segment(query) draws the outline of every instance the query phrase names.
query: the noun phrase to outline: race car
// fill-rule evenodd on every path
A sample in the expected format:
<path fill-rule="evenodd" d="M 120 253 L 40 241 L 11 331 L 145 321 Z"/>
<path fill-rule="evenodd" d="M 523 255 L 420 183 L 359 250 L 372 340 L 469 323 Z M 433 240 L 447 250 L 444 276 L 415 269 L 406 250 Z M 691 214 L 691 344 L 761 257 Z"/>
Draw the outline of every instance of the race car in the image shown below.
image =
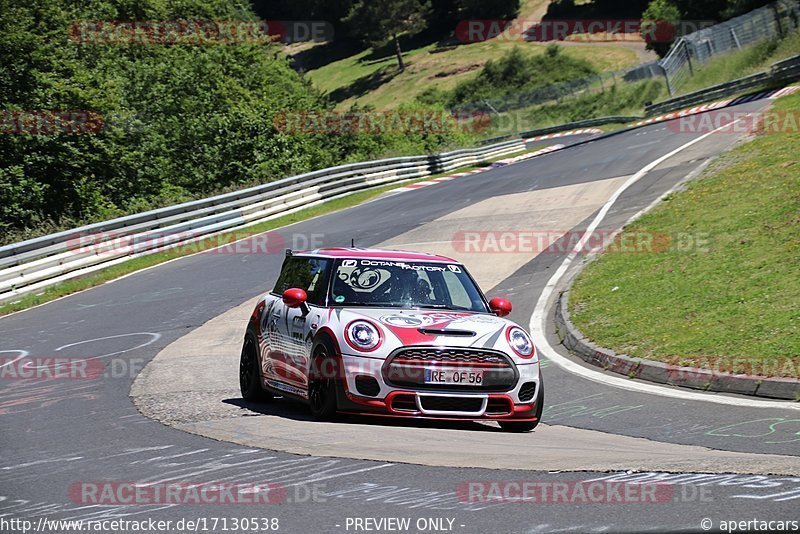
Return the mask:
<path fill-rule="evenodd" d="M 542 415 L 544 389 L 536 350 L 526 330 L 505 318 L 513 309 L 508 301 L 499 297 L 488 301 L 464 266 L 453 259 L 431 254 L 360 248 L 329 248 L 298 252 L 288 251 L 274 289 L 259 301 L 249 320 L 240 359 L 239 380 L 243 399 L 250 401 L 268 400 L 278 396 L 305 402 L 316 420 L 330 420 L 340 413 L 410 418 L 496 421 L 506 431 L 523 432 L 535 429 Z"/>

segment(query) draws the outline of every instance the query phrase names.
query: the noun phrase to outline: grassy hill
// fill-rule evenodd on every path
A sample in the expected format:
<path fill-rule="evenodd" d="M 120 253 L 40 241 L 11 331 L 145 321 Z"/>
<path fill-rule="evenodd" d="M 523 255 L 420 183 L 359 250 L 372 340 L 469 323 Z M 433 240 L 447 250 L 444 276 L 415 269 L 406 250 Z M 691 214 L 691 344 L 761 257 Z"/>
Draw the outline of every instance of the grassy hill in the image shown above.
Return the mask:
<path fill-rule="evenodd" d="M 369 49 L 348 54 L 339 52 L 341 57 L 321 65 L 314 65 L 308 68 L 307 75 L 316 87 L 329 95 L 339 109 L 347 109 L 353 104 L 373 106 L 378 109 L 391 109 L 415 99 L 419 94 L 428 89 L 452 90 L 459 82 L 475 77 L 488 60 L 501 58 L 516 46 L 522 46 L 527 53 L 534 55 L 544 54 L 548 45 L 540 43 L 526 43 L 516 39 L 495 38 L 484 42 L 441 47 L 434 43 L 405 43 L 406 70 L 399 73 L 391 46 L 378 50 Z M 628 43 L 570 43 L 562 45 L 564 55 L 588 61 L 597 71 L 618 70 L 641 62 L 642 51 Z M 522 5 L 518 21 L 538 20 L 545 11 L 549 0 L 529 0 Z"/>
<path fill-rule="evenodd" d="M 415 99 L 417 95 L 430 88 L 450 90 L 463 80 L 474 77 L 489 59 L 500 58 L 520 42 L 492 41 L 462 45 L 438 53 L 436 45 L 429 45 L 409 51 L 406 55 L 407 69 L 399 74 L 393 54 L 372 59 L 372 51 L 368 50 L 310 71 L 307 74 L 316 87 L 332 96 L 340 109 L 345 109 L 356 103 L 360 105 L 372 105 L 379 109 L 390 109 Z M 564 54 L 589 61 L 598 70 L 617 70 L 636 63 L 636 51 L 616 45 L 587 44 L 564 47 Z M 544 54 L 546 46 L 535 43 L 521 43 L 532 54 Z"/>

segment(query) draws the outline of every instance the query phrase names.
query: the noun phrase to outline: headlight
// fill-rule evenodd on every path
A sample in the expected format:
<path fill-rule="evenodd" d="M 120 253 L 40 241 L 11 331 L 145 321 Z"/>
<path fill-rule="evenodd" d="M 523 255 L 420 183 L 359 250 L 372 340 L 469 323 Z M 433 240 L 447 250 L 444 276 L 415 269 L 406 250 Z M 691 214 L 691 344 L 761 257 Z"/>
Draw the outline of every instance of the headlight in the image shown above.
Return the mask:
<path fill-rule="evenodd" d="M 349 345 L 356 350 L 369 352 L 375 350 L 380 345 L 382 340 L 380 332 L 376 326 L 369 322 L 364 320 L 357 320 L 350 323 L 346 328 L 345 337 Z"/>
<path fill-rule="evenodd" d="M 510 327 L 507 332 L 507 338 L 509 343 L 512 348 L 521 358 L 528 359 L 532 357 L 534 353 L 534 347 L 532 341 L 525 331 L 518 327 Z"/>

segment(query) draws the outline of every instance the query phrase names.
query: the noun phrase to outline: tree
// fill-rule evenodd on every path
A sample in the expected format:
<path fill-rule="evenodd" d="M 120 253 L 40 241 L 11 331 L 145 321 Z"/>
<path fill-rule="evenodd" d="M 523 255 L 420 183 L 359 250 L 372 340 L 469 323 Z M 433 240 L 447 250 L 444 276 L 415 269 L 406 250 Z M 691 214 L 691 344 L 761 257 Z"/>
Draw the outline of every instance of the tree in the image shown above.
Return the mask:
<path fill-rule="evenodd" d="M 349 24 L 354 35 L 363 41 L 374 46 L 379 46 L 394 41 L 398 66 L 401 71 L 405 70 L 405 65 L 402 55 L 402 51 L 398 37 L 403 33 L 415 33 L 425 28 L 430 6 L 430 0 L 357 0 L 345 20 Z"/>
<path fill-rule="evenodd" d="M 456 3 L 458 8 L 460 19 L 513 19 L 518 15 L 520 7 L 520 0 L 493 0 L 489 2 L 485 0 L 458 0 Z"/>
<path fill-rule="evenodd" d="M 647 48 L 656 52 L 660 57 L 664 57 L 669 50 L 675 39 L 675 29 L 681 18 L 681 13 L 679 9 L 668 0 L 653 0 L 648 6 L 642 15 L 641 33 L 647 44 Z"/>

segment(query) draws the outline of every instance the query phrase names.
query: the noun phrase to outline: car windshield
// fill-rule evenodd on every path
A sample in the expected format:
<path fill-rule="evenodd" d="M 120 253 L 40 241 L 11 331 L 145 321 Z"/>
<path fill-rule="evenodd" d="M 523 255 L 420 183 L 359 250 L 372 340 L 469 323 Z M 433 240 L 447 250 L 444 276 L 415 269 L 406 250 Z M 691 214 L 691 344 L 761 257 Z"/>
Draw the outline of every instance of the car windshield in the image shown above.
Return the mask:
<path fill-rule="evenodd" d="M 457 264 L 412 262 L 366 259 L 344 259 L 337 262 L 329 300 L 335 305 L 348 306 L 423 308 L 464 310 L 484 313 L 488 312 L 485 302 L 480 291 L 461 265 Z"/>

